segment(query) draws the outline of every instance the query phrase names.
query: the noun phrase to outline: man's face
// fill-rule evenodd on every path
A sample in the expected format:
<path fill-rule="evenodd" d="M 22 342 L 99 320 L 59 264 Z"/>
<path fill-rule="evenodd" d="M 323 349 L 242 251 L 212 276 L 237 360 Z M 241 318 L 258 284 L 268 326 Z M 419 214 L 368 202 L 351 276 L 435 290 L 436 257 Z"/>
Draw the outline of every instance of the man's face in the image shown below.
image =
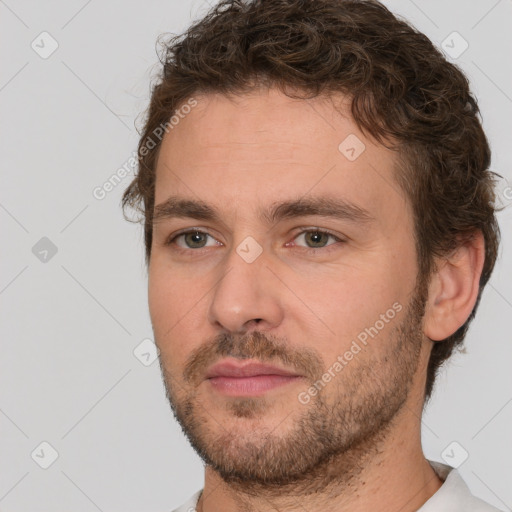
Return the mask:
<path fill-rule="evenodd" d="M 427 357 L 422 344 L 421 303 L 415 289 L 417 269 L 411 208 L 392 175 L 396 154 L 362 136 L 349 115 L 341 116 L 326 99 L 293 100 L 272 89 L 253 92 L 234 101 L 220 95 L 197 96 L 197 105 L 164 137 L 158 162 L 155 195 L 156 209 L 173 195 L 175 207 L 179 200 L 206 203 L 217 215 L 213 217 L 202 208 L 180 208 L 180 216 L 164 215 L 155 223 L 149 270 L 149 307 L 164 380 L 173 411 L 195 449 L 225 480 L 284 485 L 311 476 L 325 462 L 361 447 L 364 452 L 375 446 L 410 395 L 411 386 L 424 386 L 417 370 Z M 212 366 L 226 361 L 236 368 L 253 363 L 271 364 L 289 375 L 260 375 L 256 366 L 248 377 L 233 376 Z M 331 201 L 322 211 L 296 207 L 275 207 L 300 200 L 299 205 L 311 205 L 322 198 Z M 345 204 L 335 215 L 334 201 Z"/>

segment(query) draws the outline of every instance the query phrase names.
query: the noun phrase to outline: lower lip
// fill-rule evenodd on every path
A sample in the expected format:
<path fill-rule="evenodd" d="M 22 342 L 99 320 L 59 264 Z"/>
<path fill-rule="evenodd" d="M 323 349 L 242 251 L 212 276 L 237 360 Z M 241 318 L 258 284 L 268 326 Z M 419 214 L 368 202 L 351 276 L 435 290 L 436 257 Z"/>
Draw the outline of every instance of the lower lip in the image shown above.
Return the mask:
<path fill-rule="evenodd" d="M 265 392 L 295 381 L 301 377 L 297 376 L 270 375 L 256 375 L 258 376 L 244 377 L 213 377 L 208 380 L 216 390 L 226 395 L 233 396 L 244 396 L 259 395 Z"/>

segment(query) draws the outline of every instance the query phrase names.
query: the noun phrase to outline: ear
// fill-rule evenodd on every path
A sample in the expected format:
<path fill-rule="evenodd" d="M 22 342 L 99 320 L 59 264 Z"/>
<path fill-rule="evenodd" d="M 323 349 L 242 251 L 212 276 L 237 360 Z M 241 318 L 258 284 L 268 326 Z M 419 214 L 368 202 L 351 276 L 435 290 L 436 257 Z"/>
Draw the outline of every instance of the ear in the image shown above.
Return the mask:
<path fill-rule="evenodd" d="M 437 270 L 432 276 L 429 286 L 429 294 L 424 317 L 424 333 L 432 340 L 437 341 L 445 339 L 457 331 L 465 322 L 472 312 L 478 296 L 480 279 L 485 257 L 485 245 L 483 234 L 478 229 L 470 239 L 465 241 L 450 255 L 435 262 L 438 266 Z"/>

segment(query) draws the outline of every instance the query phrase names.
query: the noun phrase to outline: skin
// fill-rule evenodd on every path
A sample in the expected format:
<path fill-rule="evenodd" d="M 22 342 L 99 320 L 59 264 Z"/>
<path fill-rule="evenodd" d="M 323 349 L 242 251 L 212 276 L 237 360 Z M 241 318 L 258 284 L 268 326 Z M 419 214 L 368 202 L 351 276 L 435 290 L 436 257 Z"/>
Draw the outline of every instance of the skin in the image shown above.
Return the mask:
<path fill-rule="evenodd" d="M 167 393 L 175 415 L 206 464 L 204 489 L 196 510 L 205 512 L 250 510 L 415 511 L 443 484 L 423 456 L 420 431 L 427 363 L 434 340 L 443 340 L 465 322 L 476 302 L 484 252 L 480 233 L 454 253 L 437 262 L 438 268 L 425 291 L 425 314 L 416 288 L 418 272 L 414 242 L 412 208 L 393 177 L 396 154 L 362 135 L 348 113 L 346 98 L 336 97 L 339 113 L 325 96 L 308 101 L 291 99 L 274 89 L 257 89 L 234 100 L 216 93 L 196 97 L 198 104 L 163 139 L 156 172 L 155 205 L 162 205 L 170 195 L 207 202 L 218 210 L 220 219 L 164 218 L 155 223 L 149 270 L 149 307 Z M 204 377 L 207 368 L 227 355 L 272 363 L 301 374 L 302 378 L 258 397 L 230 397 L 218 393 Z M 326 196 L 342 198 L 368 211 L 374 219 L 369 224 L 315 215 L 266 223 L 257 214 L 277 201 Z M 350 347 L 353 340 L 397 303 L 403 307 L 325 387 L 305 405 L 297 398 Z M 365 144 L 365 150 L 352 162 L 337 147 L 351 133 Z M 235 250 L 250 235 L 263 252 L 250 264 Z M 183 236 L 166 245 L 181 230 L 194 228 L 209 234 L 206 247 L 196 249 L 197 240 Z M 304 230 L 327 230 L 343 241 L 324 237 L 316 250 Z M 314 458 L 322 450 L 333 455 L 325 464 Z"/>

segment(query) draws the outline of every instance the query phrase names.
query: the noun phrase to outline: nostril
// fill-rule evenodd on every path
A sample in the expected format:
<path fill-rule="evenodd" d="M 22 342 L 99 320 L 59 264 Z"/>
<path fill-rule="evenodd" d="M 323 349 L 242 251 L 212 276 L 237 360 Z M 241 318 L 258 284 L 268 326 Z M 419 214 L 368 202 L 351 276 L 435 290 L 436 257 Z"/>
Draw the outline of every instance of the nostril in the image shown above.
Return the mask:
<path fill-rule="evenodd" d="M 254 325 L 258 325 L 263 319 L 259 318 L 255 319 L 253 319 L 246 322 L 245 327 L 248 328 L 249 328 Z"/>

